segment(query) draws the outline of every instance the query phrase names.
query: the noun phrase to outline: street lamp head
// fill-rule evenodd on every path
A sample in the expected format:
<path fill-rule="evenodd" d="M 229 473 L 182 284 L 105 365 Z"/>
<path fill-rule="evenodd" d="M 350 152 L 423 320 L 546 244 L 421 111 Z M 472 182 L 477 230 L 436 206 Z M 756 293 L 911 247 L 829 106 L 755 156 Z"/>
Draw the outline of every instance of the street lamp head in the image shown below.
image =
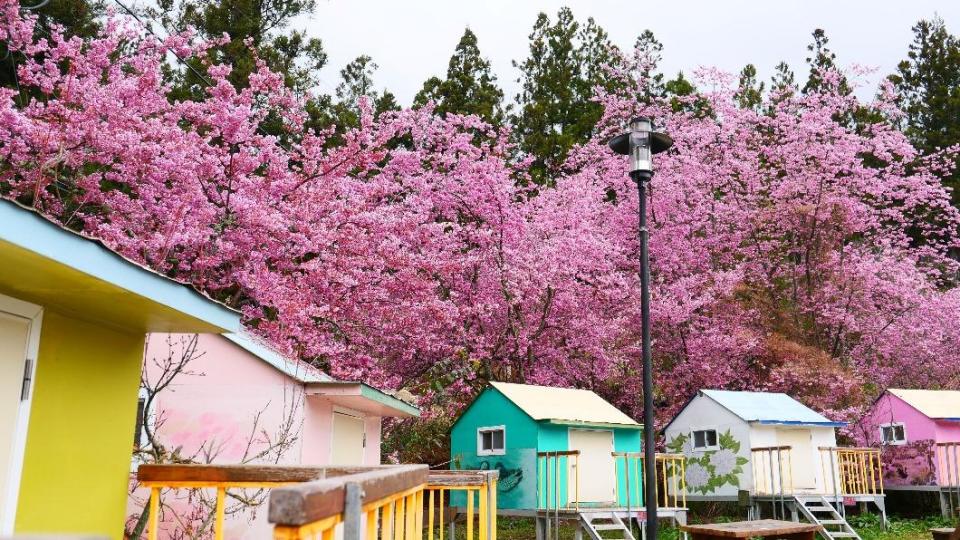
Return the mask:
<path fill-rule="evenodd" d="M 622 155 L 629 155 L 631 160 L 630 167 L 631 178 L 639 176 L 648 178 L 653 175 L 652 155 L 662 152 L 670 148 L 674 142 L 667 134 L 653 131 L 653 122 L 649 117 L 641 116 L 631 120 L 628 132 L 619 135 L 610 140 L 608 144 L 613 151 Z"/>

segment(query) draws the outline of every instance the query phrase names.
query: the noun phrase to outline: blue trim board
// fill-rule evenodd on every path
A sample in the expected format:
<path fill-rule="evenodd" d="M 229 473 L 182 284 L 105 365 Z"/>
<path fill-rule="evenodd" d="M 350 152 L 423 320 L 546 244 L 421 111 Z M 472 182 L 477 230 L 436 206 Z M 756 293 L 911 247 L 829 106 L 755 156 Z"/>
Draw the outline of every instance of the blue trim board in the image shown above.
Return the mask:
<path fill-rule="evenodd" d="M 796 421 L 766 420 L 755 421 L 755 423 L 763 425 L 779 425 L 802 426 L 831 427 L 844 427 L 849 424 L 845 422 L 818 422 Z"/>
<path fill-rule="evenodd" d="M 240 317 L 239 313 L 203 295 L 187 285 L 179 283 L 131 261 L 114 252 L 95 240 L 66 229 L 33 211 L 10 200 L 0 198 L 0 240 L 36 254 L 64 266 L 178 311 L 226 331 L 238 331 L 240 327 Z"/>

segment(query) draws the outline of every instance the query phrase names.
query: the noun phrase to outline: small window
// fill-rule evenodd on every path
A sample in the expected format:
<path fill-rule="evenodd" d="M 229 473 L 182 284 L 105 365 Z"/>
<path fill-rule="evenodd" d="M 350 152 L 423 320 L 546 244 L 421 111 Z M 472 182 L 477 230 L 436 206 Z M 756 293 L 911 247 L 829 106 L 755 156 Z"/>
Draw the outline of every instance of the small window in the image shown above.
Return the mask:
<path fill-rule="evenodd" d="M 901 445 L 906 443 L 905 428 L 903 423 L 892 423 L 880 426 L 880 431 L 882 443 L 886 445 Z"/>
<path fill-rule="evenodd" d="M 136 423 L 134 437 L 134 443 L 133 441 L 134 448 L 140 448 L 144 438 L 143 436 L 145 409 L 146 400 L 143 396 L 138 399 Z"/>
<path fill-rule="evenodd" d="M 693 446 L 695 450 L 704 450 L 716 448 L 718 444 L 717 434 L 716 430 L 697 430 L 692 432 Z"/>
<path fill-rule="evenodd" d="M 478 428 L 478 446 L 477 455 L 503 455 L 505 452 L 505 426 Z"/>

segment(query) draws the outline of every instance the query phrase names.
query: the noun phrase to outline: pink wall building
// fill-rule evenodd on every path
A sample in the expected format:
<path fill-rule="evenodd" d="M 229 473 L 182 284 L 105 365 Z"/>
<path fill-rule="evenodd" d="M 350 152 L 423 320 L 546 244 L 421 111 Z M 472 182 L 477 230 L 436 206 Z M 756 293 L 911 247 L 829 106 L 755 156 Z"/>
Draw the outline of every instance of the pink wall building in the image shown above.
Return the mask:
<path fill-rule="evenodd" d="M 883 451 L 884 483 L 890 489 L 940 490 L 944 487 L 960 485 L 960 391 L 888 389 L 876 400 L 859 428 L 858 436 L 864 444 L 881 447 Z"/>
<path fill-rule="evenodd" d="M 166 388 L 159 390 L 145 414 L 146 429 L 153 429 L 162 446 L 188 460 L 223 464 L 250 463 L 273 463 L 297 465 L 375 465 L 380 463 L 381 420 L 385 417 L 417 417 L 420 411 L 403 401 L 360 382 L 338 381 L 308 365 L 288 359 L 259 340 L 245 334 L 204 335 L 153 334 L 148 337 L 144 370 L 146 387 L 156 388 L 185 355 L 191 360 Z M 228 517 L 226 538 L 263 538 L 269 535 L 265 504 L 257 509 L 238 512 Z M 163 516 L 167 538 L 177 529 L 184 530 L 184 519 L 190 528 L 190 505 L 181 494 L 164 494 L 164 503 L 176 506 Z M 145 490 L 137 490 L 131 498 L 130 513 L 138 515 L 146 496 Z M 144 432 L 138 433 L 141 445 L 148 443 Z M 142 401 L 149 395 L 142 390 Z"/>

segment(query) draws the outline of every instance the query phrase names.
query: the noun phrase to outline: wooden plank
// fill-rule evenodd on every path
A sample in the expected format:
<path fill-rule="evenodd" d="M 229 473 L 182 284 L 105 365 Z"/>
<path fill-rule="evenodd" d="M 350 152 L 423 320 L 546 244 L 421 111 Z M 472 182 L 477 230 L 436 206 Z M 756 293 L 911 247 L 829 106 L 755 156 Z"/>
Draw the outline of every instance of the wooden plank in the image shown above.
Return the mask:
<path fill-rule="evenodd" d="M 468 486 L 473 487 L 480 487 L 493 480 L 499 478 L 499 471 L 469 471 L 447 470 L 437 470 L 429 472 L 427 483 L 431 488 L 438 487 L 464 487 Z"/>
<path fill-rule="evenodd" d="M 731 538 L 765 537 L 791 535 L 802 535 L 806 533 L 814 533 L 821 530 L 821 526 L 812 524 L 799 523 L 790 521 L 774 520 L 762 520 L 696 525 L 681 525 L 679 530 L 690 533 L 695 537 L 699 536 Z"/>
<path fill-rule="evenodd" d="M 349 481 L 359 484 L 364 494 L 363 502 L 368 503 L 426 484 L 428 472 L 427 465 L 397 465 L 365 468 L 365 472 L 332 477 L 275 489 L 270 494 L 268 521 L 278 525 L 304 525 L 342 512 L 344 500 L 344 484 Z"/>
<path fill-rule="evenodd" d="M 171 464 L 162 465 L 152 464 L 143 464 L 138 467 L 137 479 L 144 482 L 165 483 L 187 482 L 210 483 L 241 483 L 260 482 L 281 483 L 306 482 L 323 478 L 331 474 L 331 468 L 286 466 Z"/>

